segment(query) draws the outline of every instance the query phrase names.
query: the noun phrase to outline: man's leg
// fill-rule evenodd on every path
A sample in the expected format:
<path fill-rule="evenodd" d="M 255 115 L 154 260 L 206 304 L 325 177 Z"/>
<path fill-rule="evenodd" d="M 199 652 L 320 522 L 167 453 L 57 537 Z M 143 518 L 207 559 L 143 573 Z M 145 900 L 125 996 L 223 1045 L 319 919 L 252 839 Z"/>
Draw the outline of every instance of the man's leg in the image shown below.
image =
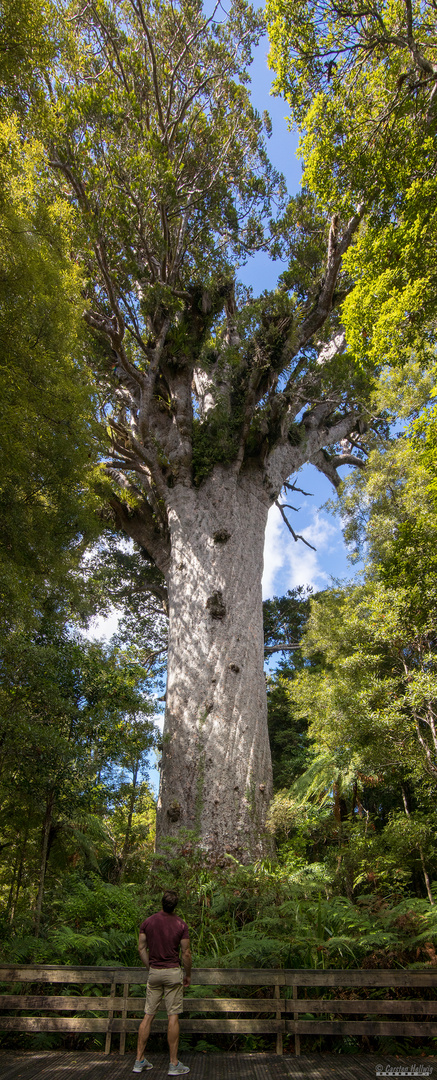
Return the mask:
<path fill-rule="evenodd" d="M 167 1034 L 170 1054 L 170 1063 L 173 1065 L 177 1065 L 178 1061 L 178 1054 L 179 1032 L 180 1031 L 178 1014 L 173 1014 L 168 1016 L 168 1030 Z"/>
<path fill-rule="evenodd" d="M 150 1031 L 154 1015 L 146 1014 L 141 1022 L 138 1032 L 137 1052 L 136 1057 L 137 1061 L 139 1061 L 143 1058 Z"/>

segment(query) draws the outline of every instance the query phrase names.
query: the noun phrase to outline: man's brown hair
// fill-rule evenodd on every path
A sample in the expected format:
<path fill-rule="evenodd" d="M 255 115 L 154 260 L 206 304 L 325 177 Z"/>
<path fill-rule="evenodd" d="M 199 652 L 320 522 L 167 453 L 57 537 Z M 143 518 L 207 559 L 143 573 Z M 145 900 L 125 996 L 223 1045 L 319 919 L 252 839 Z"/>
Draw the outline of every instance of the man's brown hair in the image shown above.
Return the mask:
<path fill-rule="evenodd" d="M 173 913 L 174 910 L 178 902 L 178 897 L 175 891 L 171 890 L 168 890 L 164 892 L 162 899 L 162 907 L 165 913 Z"/>

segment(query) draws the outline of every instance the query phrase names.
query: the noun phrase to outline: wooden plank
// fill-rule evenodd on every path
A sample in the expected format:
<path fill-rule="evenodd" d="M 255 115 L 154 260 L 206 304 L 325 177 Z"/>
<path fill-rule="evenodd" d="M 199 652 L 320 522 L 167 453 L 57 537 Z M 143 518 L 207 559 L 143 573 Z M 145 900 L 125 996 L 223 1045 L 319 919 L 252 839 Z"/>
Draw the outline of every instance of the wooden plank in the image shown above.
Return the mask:
<path fill-rule="evenodd" d="M 188 1019 L 180 1016 L 180 1027 L 183 1032 L 189 1032 L 204 1033 L 208 1032 L 233 1033 L 267 1033 L 274 1034 L 285 1031 L 285 1021 L 273 1019 L 229 1019 L 224 1018 L 216 1019 Z M 112 1032 L 120 1032 L 124 1023 L 128 1032 L 134 1032 L 138 1030 L 140 1020 L 115 1018 L 112 1023 Z M 161 1032 L 167 1030 L 167 1019 L 162 1019 L 153 1020 L 152 1031 Z"/>
<path fill-rule="evenodd" d="M 370 1065 L 362 1056 L 314 1053 L 297 1059 L 292 1054 L 281 1058 L 272 1053 L 215 1053 L 207 1056 L 193 1052 L 184 1052 L 183 1060 L 192 1069 L 186 1080 L 233 1080 L 311 1080 L 375 1080 L 375 1055 L 369 1055 Z M 115 1053 L 109 1059 L 99 1052 L 71 1052 L 64 1050 L 56 1051 L 17 1053 L 13 1059 L 9 1052 L 0 1052 L 0 1073 L 3 1080 L 84 1080 L 131 1080 L 126 1076 L 132 1063 Z M 146 1052 L 155 1066 L 148 1076 L 167 1080 L 168 1054 L 152 1051 Z M 407 1057 L 401 1059 L 403 1065 L 417 1065 L 417 1058 Z M 399 1066 L 400 1062 L 391 1057 L 390 1063 Z"/>
<path fill-rule="evenodd" d="M 297 986 L 295 982 L 293 985 L 293 1001 L 295 1010 L 293 1015 L 295 1020 L 299 1019 L 298 1018 L 297 1005 Z M 299 1034 L 295 1031 L 295 1055 L 300 1057 L 300 1038 Z"/>
<path fill-rule="evenodd" d="M 138 967 L 130 968 L 121 968 L 116 972 L 117 978 L 117 983 L 124 984 L 126 983 L 131 984 L 135 984 L 144 986 L 144 997 L 146 992 L 146 987 L 148 976 L 148 970 L 143 965 Z"/>
<path fill-rule="evenodd" d="M 261 1012 L 276 1014 L 278 1009 L 285 1012 L 285 998 L 280 998 L 276 999 L 254 998 L 198 998 L 184 997 L 184 1014 L 187 1012 Z"/>
<path fill-rule="evenodd" d="M 262 985 L 267 986 L 299 984 L 303 986 L 371 986 L 375 987 L 398 986 L 437 986 L 437 970 L 428 968 L 422 970 L 338 969 L 315 970 L 309 969 L 252 969 L 194 968 L 192 974 L 192 985 Z M 126 968 L 114 966 L 110 968 L 93 966 L 79 967 L 52 965 L 0 965 L 0 983 L 11 981 L 17 982 L 82 983 L 110 984 L 116 975 L 118 984 L 133 983 L 145 985 L 147 977 L 144 967 Z"/>
<path fill-rule="evenodd" d="M 15 995 L 0 995 L 0 1009 L 6 1010 L 56 1011 L 77 1012 L 88 1011 L 107 1012 L 111 1008 L 116 1012 L 144 1012 L 145 997 L 127 997 L 129 986 L 125 983 L 126 996 L 104 997 L 95 996 Z M 285 998 L 220 998 L 216 997 L 202 998 L 184 997 L 184 1012 L 194 1011 L 199 1012 L 263 1012 L 275 1014 L 278 1009 L 285 1011 L 287 1004 Z"/>
<path fill-rule="evenodd" d="M 46 996 L 36 995 L 0 995 L 0 1009 L 9 1010 L 21 1010 L 25 1009 L 45 1011 L 56 1011 L 61 1010 L 69 1012 L 94 1011 L 107 1012 L 111 1005 L 115 1001 L 114 1009 L 122 1009 L 122 998 L 116 998 L 93 996 L 60 996 L 50 995 Z M 145 999 L 132 999 L 139 1002 Z"/>
<path fill-rule="evenodd" d="M 0 965 L 0 982 L 26 982 L 33 983 L 38 982 L 61 983 L 111 983 L 114 975 L 114 968 L 92 967 L 84 967 L 76 968 L 64 966 L 44 965 L 35 966 L 25 965 L 8 966 Z M 124 972 L 137 969 L 122 969 Z M 120 982 L 125 981 L 121 977 Z"/>
<path fill-rule="evenodd" d="M 252 1013 L 263 1012 L 275 1014 L 277 1010 L 276 999 L 268 998 L 227 998 L 217 997 L 199 998 L 184 996 L 184 1012 L 233 1012 Z M 126 1004 L 127 1013 L 144 1011 L 145 997 L 128 997 Z M 78 1003 L 77 1012 L 82 1009 L 81 1000 L 90 1001 L 97 1000 L 108 1003 L 110 999 L 106 998 L 97 999 L 89 998 L 83 999 L 79 997 L 75 999 Z M 114 1012 L 121 1011 L 123 1007 L 123 998 L 115 997 Z M 279 1001 L 281 1011 L 285 1011 L 286 1005 L 285 999 L 281 997 Z M 59 999 L 59 1001 L 72 999 Z"/>
<path fill-rule="evenodd" d="M 104 967 L 76 967 L 53 965 L 0 965 L 0 983 L 11 981 L 15 982 L 84 983 L 111 983 L 116 973 L 118 984 L 135 983 L 146 986 L 147 974 L 144 967 L 126 968 L 114 966 L 110 968 Z M 282 969 L 194 968 L 192 972 L 192 985 L 263 985 L 268 986 L 285 985 L 285 973 Z"/>
<path fill-rule="evenodd" d="M 308 969 L 284 969 L 285 984 L 289 986 L 297 985 L 306 986 L 328 986 L 391 987 L 401 986 L 412 987 L 437 986 L 437 968 L 427 969 L 421 971 L 417 969 L 411 970 L 405 970 L 337 969 L 314 970 Z"/>
<path fill-rule="evenodd" d="M 192 985 L 225 985 L 242 986 L 246 985 L 261 986 L 285 985 L 285 971 L 280 969 L 241 969 L 237 968 L 221 969 L 206 968 L 202 969 L 193 968 L 191 980 Z"/>
<path fill-rule="evenodd" d="M 83 1032 L 107 1032 L 108 1024 L 107 1018 L 83 1018 L 61 1017 L 3 1017 L 1 1020 L 1 1026 L 2 1030 L 9 1030 L 37 1032 L 42 1031 Z"/>
<path fill-rule="evenodd" d="M 358 999 L 354 1000 L 336 999 L 308 999 L 290 1000 L 286 1001 L 286 1012 L 294 1015 L 294 1019 L 298 1019 L 298 1013 L 365 1013 L 369 1014 L 390 1013 L 400 1014 L 401 1013 L 421 1015 L 433 1015 L 437 1013 L 437 1001 L 408 1000 Z"/>
<path fill-rule="evenodd" d="M 91 1032 L 108 1033 L 108 1020 L 104 1018 L 40 1017 L 3 1017 L 1 1024 L 2 1029 L 7 1031 L 48 1032 Z M 188 1032 L 211 1032 L 270 1033 L 285 1032 L 285 1021 L 273 1019 L 186 1019 L 181 1017 L 181 1030 Z M 124 1031 L 129 1032 L 137 1032 L 141 1019 L 115 1018 L 111 1022 L 111 1034 Z M 154 1022 L 152 1030 L 159 1031 L 167 1031 L 167 1019 L 159 1019 Z"/>
<path fill-rule="evenodd" d="M 111 1045 L 112 1020 L 113 1020 L 116 991 L 116 985 L 115 978 L 111 984 L 110 998 L 108 1012 L 108 1017 L 106 1030 L 105 1051 L 106 1055 L 110 1053 Z"/>
<path fill-rule="evenodd" d="M 393 1021 L 379 1021 L 375 1020 L 363 1021 L 352 1021 L 348 1020 L 342 1021 L 307 1021 L 301 1019 L 297 1021 L 286 1020 L 286 1030 L 291 1033 L 310 1034 L 355 1034 L 378 1035 L 396 1035 L 400 1037 L 411 1035 L 423 1037 L 428 1036 L 437 1037 L 437 1023 L 423 1023 L 408 1022 L 401 1020 L 397 1022 Z"/>
<path fill-rule="evenodd" d="M 126 1022 L 128 1005 L 129 984 L 125 983 L 123 990 L 122 1018 L 122 1020 Z M 124 1026 L 120 1034 L 120 1045 L 119 1049 L 120 1055 L 124 1055 L 125 1051 L 126 1033 L 126 1029 Z"/>
<path fill-rule="evenodd" d="M 285 1000 L 280 998 L 280 991 L 279 984 L 276 984 L 274 988 L 274 998 L 276 1006 L 276 1019 L 281 1021 L 281 1001 Z M 283 1054 L 283 1037 L 282 1032 L 278 1032 L 276 1040 L 276 1052 L 279 1056 Z"/>

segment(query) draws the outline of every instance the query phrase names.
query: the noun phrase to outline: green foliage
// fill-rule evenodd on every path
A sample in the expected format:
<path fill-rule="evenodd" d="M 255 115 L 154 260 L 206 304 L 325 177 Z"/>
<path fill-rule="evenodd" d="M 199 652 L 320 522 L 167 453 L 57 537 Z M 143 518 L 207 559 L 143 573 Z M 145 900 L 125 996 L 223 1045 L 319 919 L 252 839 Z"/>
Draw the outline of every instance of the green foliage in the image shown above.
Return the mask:
<path fill-rule="evenodd" d="M 307 712 L 311 701 L 311 732 L 320 739 L 323 725 L 323 743 L 336 753 L 339 762 L 355 748 L 358 754 L 365 754 L 370 771 L 386 766 L 396 770 L 423 768 L 430 752 L 432 763 L 434 753 L 421 732 L 427 730 L 427 711 L 434 699 L 433 650 L 434 629 L 433 624 L 434 596 L 425 606 L 423 597 L 412 596 L 408 587 L 393 587 L 370 581 L 366 586 L 329 594 L 314 605 L 307 636 L 307 648 L 323 652 L 323 664 L 318 672 L 305 671 L 295 680 L 293 692 L 299 696 L 300 708 Z M 339 727 L 343 735 L 339 744 Z M 339 750 L 339 745 L 345 746 L 345 751 Z"/>
<path fill-rule="evenodd" d="M 59 26 L 56 7 L 48 0 L 14 0 L 13 5 L 6 0 L 2 0 L 0 7 L 0 111 L 9 110 L 11 106 L 24 110 L 28 104 L 30 86 L 35 91 L 38 81 L 55 57 L 59 43 Z"/>
<path fill-rule="evenodd" d="M 289 646 L 293 644 L 294 648 L 291 652 L 287 650 L 282 653 L 282 663 L 286 655 L 288 664 L 299 669 L 302 663 L 300 644 L 303 630 L 309 613 L 312 590 L 299 585 L 295 590 L 290 590 L 283 596 L 264 601 L 263 608 L 264 641 L 267 648 L 274 646 L 276 652 L 281 653 L 280 645 Z"/>
<path fill-rule="evenodd" d="M 206 421 L 193 420 L 192 465 L 194 482 L 198 485 L 212 472 L 214 465 L 220 463 L 229 464 L 235 456 L 237 445 L 237 437 L 240 425 L 238 415 L 230 418 L 226 410 L 217 405 L 212 414 Z"/>
<path fill-rule="evenodd" d="M 294 672 L 285 663 L 275 674 L 267 677 L 268 722 L 275 786 L 280 788 L 290 785 L 305 767 L 308 748 L 306 718 L 296 717 L 296 712 L 290 690 L 291 682 Z"/>
<path fill-rule="evenodd" d="M 62 901 L 62 912 L 67 924 L 74 923 L 77 929 L 84 933 L 95 931 L 108 931 L 112 929 L 126 932 L 135 931 L 139 915 L 138 900 L 130 884 L 117 886 L 106 883 L 95 875 L 89 877 L 85 883 L 78 875 L 70 875 L 64 886 L 64 895 Z"/>
<path fill-rule="evenodd" d="M 51 590 L 67 601 L 72 592 L 79 606 L 79 588 L 74 583 L 85 535 L 89 540 L 98 530 L 94 516 L 96 503 L 90 492 L 91 473 L 97 459 L 96 428 L 93 419 L 92 385 L 80 357 L 83 339 L 80 323 L 80 290 L 82 282 L 77 265 L 68 258 L 69 214 L 55 198 L 48 201 L 42 197 L 45 169 L 42 147 L 35 139 L 23 143 L 15 118 L 0 121 L 0 242 L 2 269 L 0 285 L 1 401 L 2 439 L 0 497 L 1 516 L 0 549 L 0 583 L 3 617 L 9 627 L 17 617 L 29 619 Z"/>
<path fill-rule="evenodd" d="M 436 828 L 434 809 L 437 776 L 435 726 L 437 692 L 436 673 L 435 506 L 432 484 L 432 462 L 423 447 L 432 442 L 433 417 L 425 410 L 409 432 L 377 448 L 370 456 L 366 471 L 345 481 L 339 503 L 348 536 L 360 547 L 366 540 L 369 559 L 362 584 L 328 590 L 313 599 L 300 650 L 305 662 L 286 684 L 294 724 L 308 725 L 309 748 L 298 777 L 275 797 L 270 812 L 271 827 L 288 846 L 312 860 L 322 858 L 334 887 L 355 903 L 369 887 L 391 904 L 411 891 L 434 900 L 430 880 L 436 873 Z M 401 405 L 407 415 L 420 411 L 429 377 L 421 381 L 421 369 L 412 365 Z M 388 402 L 398 383 L 397 375 L 379 388 L 379 395 Z"/>
<path fill-rule="evenodd" d="M 345 257 L 344 268 L 354 286 L 344 303 L 342 315 L 351 352 L 361 364 L 380 362 L 382 355 L 387 363 L 403 364 L 412 346 L 431 360 L 434 340 L 435 297 L 435 266 L 432 254 L 435 242 L 435 138 L 436 134 L 435 79 L 431 44 L 435 30 L 435 13 L 432 5 L 391 4 L 380 0 L 365 17 L 354 0 L 340 7 L 328 0 L 316 6 L 306 3 L 292 4 L 284 0 L 269 0 L 266 11 L 271 44 L 270 62 L 276 73 L 275 89 L 287 97 L 294 121 L 303 133 L 301 150 L 304 161 L 304 180 L 319 212 L 350 215 L 360 203 L 366 210 L 365 224 Z"/>
<path fill-rule="evenodd" d="M 311 591 L 299 586 L 296 590 L 289 590 L 285 596 L 263 602 L 264 639 L 266 655 L 279 653 L 281 659 L 274 672 L 267 675 L 268 725 L 273 767 L 274 784 L 276 788 L 287 787 L 305 768 L 308 750 L 307 733 L 307 720 L 297 717 L 290 691 L 292 679 L 304 664 L 301 647 L 302 634 L 309 614 Z M 290 647 L 281 651 L 281 645 Z"/>

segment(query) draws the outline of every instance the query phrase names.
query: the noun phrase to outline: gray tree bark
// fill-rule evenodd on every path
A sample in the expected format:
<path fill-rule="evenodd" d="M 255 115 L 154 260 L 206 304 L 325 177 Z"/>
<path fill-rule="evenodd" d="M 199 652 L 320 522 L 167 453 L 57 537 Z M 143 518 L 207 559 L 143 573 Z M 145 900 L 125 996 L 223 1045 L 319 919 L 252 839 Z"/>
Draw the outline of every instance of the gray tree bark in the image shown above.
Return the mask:
<path fill-rule="evenodd" d="M 220 857 L 226 852 L 243 859 L 262 855 L 270 845 L 265 833 L 265 816 L 272 790 L 272 770 L 267 724 L 267 707 L 263 659 L 263 637 L 261 585 L 264 537 L 269 501 L 258 469 L 238 477 L 225 467 L 218 466 L 198 490 L 181 485 L 173 489 L 169 514 L 171 538 L 171 562 L 168 575 L 169 595 L 169 636 L 168 677 L 160 791 L 158 804 L 157 839 L 178 833 L 181 827 L 198 831 L 206 848 Z"/>

